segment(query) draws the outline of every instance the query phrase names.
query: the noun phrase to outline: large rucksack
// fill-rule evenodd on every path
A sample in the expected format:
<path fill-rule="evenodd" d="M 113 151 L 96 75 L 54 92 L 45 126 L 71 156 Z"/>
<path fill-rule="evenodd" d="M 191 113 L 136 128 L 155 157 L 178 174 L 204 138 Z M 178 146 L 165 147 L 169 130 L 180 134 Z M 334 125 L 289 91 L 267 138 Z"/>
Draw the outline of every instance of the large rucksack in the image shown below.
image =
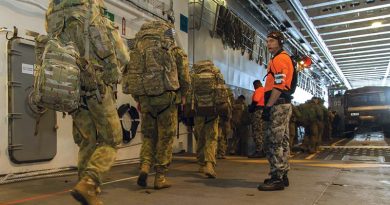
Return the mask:
<path fill-rule="evenodd" d="M 34 101 L 40 106 L 50 109 L 62 112 L 70 112 L 75 110 L 78 108 L 80 99 L 80 72 L 78 60 L 80 58 L 79 53 L 74 44 L 70 43 L 65 45 L 56 39 L 49 39 L 43 36 L 39 36 L 36 38 L 37 58 L 42 59 L 42 60 L 37 61 L 34 74 L 35 78 L 34 85 Z M 43 53 L 42 51 L 43 43 L 45 45 Z"/>
<path fill-rule="evenodd" d="M 130 49 L 130 56 L 131 62 L 126 67 L 123 72 L 122 86 L 124 94 L 131 94 L 135 96 L 140 96 L 144 95 L 149 96 L 157 96 L 169 91 L 177 91 L 180 87 L 178 76 L 178 71 L 173 51 L 175 47 L 173 37 L 173 28 L 171 24 L 161 21 L 154 21 L 143 24 L 140 30 L 136 35 L 134 47 Z"/>
<path fill-rule="evenodd" d="M 52 36 L 59 36 L 64 37 L 68 40 L 74 41 L 80 52 L 86 51 L 82 57 L 87 61 L 94 61 L 91 64 L 103 66 L 92 66 L 88 69 L 84 69 L 81 77 L 82 85 L 86 90 L 92 90 L 97 88 L 95 76 L 99 76 L 98 83 L 113 84 L 118 83 L 119 73 L 119 69 L 128 64 L 129 60 L 129 55 L 127 47 L 123 41 L 116 25 L 104 16 L 103 11 L 103 0 L 63 0 L 61 1 L 51 1 L 47 13 L 46 20 L 47 32 Z M 98 75 L 94 72 L 98 69 Z M 83 32 L 84 29 L 89 32 Z M 66 35 L 62 35 L 65 31 Z"/>
<path fill-rule="evenodd" d="M 217 67 L 216 68 L 211 61 L 207 60 L 205 61 L 201 61 L 195 64 L 194 64 L 191 76 L 194 107 L 197 116 L 214 116 L 218 115 L 220 116 L 227 117 L 230 112 L 230 108 L 229 95 L 224 81 L 223 76 Z"/>

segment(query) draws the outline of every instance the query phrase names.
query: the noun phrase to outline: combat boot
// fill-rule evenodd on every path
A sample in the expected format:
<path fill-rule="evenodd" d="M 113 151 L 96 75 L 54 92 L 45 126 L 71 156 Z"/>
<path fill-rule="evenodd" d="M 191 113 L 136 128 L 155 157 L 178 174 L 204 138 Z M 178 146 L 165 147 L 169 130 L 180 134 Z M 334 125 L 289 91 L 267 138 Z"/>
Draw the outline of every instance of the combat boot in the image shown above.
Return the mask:
<path fill-rule="evenodd" d="M 289 180 L 287 174 L 285 174 L 284 176 L 283 174 L 282 180 L 285 187 L 288 187 L 289 185 Z M 270 183 L 273 178 L 276 178 L 274 177 L 270 177 L 272 178 L 268 178 L 264 180 L 264 184 L 266 184 Z"/>
<path fill-rule="evenodd" d="M 148 175 L 150 171 L 150 165 L 148 164 L 141 164 L 140 171 L 137 182 L 138 185 L 142 187 L 147 187 L 147 181 Z"/>
<path fill-rule="evenodd" d="M 74 188 L 71 192 L 71 195 L 78 201 L 83 205 L 103 205 L 102 201 L 98 199 L 97 194 L 97 184 L 89 177 L 84 177 Z"/>
<path fill-rule="evenodd" d="M 204 171 L 205 175 L 209 178 L 216 178 L 216 172 L 215 172 L 213 163 L 209 162 L 206 162 L 206 165 Z"/>
<path fill-rule="evenodd" d="M 283 181 L 284 180 L 272 178 L 271 179 L 266 182 L 268 183 L 259 184 L 257 188 L 258 188 L 259 191 L 271 191 L 284 190 L 285 187 Z"/>
<path fill-rule="evenodd" d="M 158 189 L 157 190 L 171 187 L 171 185 L 167 180 L 165 176 L 166 170 L 164 167 L 160 166 L 156 167 L 156 172 L 154 184 L 154 189 Z"/>

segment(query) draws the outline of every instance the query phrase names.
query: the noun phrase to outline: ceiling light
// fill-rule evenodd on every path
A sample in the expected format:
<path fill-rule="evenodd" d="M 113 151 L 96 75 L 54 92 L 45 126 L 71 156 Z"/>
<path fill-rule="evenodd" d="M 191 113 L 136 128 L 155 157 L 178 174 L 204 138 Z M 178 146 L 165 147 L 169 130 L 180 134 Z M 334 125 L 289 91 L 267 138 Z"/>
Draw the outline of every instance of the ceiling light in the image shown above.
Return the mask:
<path fill-rule="evenodd" d="M 373 22 L 371 26 L 374 28 L 377 28 L 382 26 L 382 22 L 380 22 L 376 21 L 378 22 Z"/>

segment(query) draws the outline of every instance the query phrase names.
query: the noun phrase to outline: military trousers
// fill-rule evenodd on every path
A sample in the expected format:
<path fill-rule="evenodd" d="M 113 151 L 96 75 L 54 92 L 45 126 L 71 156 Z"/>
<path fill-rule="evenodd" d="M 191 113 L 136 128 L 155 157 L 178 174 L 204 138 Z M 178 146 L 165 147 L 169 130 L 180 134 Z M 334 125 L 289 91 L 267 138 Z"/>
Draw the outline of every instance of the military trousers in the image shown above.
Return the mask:
<path fill-rule="evenodd" d="M 218 127 L 219 117 L 217 116 L 206 117 L 200 116 L 195 117 L 194 134 L 197 141 L 197 149 L 196 147 L 197 155 L 197 160 L 200 165 L 205 165 L 207 161 L 215 165 L 216 163 L 216 152 L 218 140 Z"/>
<path fill-rule="evenodd" d="M 86 176 L 90 177 L 99 185 L 102 181 L 103 174 L 110 170 L 116 158 L 117 147 L 120 143 L 122 139 L 122 129 L 117 111 L 112 88 L 107 86 L 101 101 L 97 99 L 95 95 L 84 99 L 87 107 L 81 108 L 72 114 L 73 120 L 73 135 L 75 142 L 79 147 L 78 162 L 78 170 L 80 179 Z"/>
<path fill-rule="evenodd" d="M 265 122 L 265 150 L 266 156 L 270 166 L 270 175 L 277 178 L 282 179 L 283 175 L 287 174 L 290 168 L 288 161 L 289 153 L 289 120 L 292 113 L 292 104 L 281 104 L 279 105 L 274 105 L 270 112 L 270 121 Z"/>
<path fill-rule="evenodd" d="M 261 116 L 262 116 L 263 109 L 257 109 L 253 114 L 251 120 L 252 130 L 252 134 L 255 145 L 256 152 L 260 153 L 264 151 L 263 149 L 264 139 L 263 141 L 264 131 L 264 123 Z"/>
<path fill-rule="evenodd" d="M 178 124 L 178 108 L 175 102 L 175 93 L 167 93 L 162 96 L 156 97 L 146 97 L 140 99 L 142 116 L 141 127 L 142 128 L 143 140 L 140 155 L 141 164 L 155 165 L 167 169 L 172 160 L 172 149 L 174 138 L 176 135 Z"/>
<path fill-rule="evenodd" d="M 231 130 L 230 120 L 220 118 L 219 122 L 218 135 L 218 141 L 217 156 L 224 156 L 226 155 L 227 147 L 227 136 L 230 134 Z"/>

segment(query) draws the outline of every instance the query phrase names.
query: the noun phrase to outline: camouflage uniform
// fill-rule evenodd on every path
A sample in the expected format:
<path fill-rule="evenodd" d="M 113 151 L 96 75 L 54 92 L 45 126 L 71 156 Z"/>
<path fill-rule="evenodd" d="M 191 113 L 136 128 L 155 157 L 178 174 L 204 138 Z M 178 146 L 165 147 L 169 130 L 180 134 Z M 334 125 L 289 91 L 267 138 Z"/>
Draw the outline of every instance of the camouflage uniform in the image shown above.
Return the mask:
<path fill-rule="evenodd" d="M 218 144 L 217 153 L 217 157 L 223 157 L 226 155 L 227 147 L 227 137 L 230 133 L 231 131 L 231 123 L 229 118 L 226 118 L 220 117 L 218 128 Z"/>
<path fill-rule="evenodd" d="M 289 121 L 292 111 L 292 104 L 281 104 L 279 105 L 274 105 L 271 110 L 270 117 L 270 121 L 265 122 L 265 141 L 264 139 L 265 147 L 265 152 L 270 165 L 270 175 L 276 177 L 280 179 L 289 171 L 290 167 L 288 162 L 289 152 L 289 140 L 288 131 Z"/>
<path fill-rule="evenodd" d="M 80 179 L 86 176 L 91 178 L 98 185 L 101 183 L 102 175 L 108 171 L 114 163 L 116 155 L 117 147 L 121 141 L 122 135 L 122 131 L 119 118 L 117 114 L 113 90 L 113 85 L 118 82 L 120 63 L 115 52 L 115 46 L 125 47 L 122 41 L 116 41 L 116 39 L 112 39 L 107 30 L 111 25 L 109 21 L 104 17 L 103 10 L 103 1 L 98 1 L 94 0 L 90 8 L 84 4 L 79 4 L 69 1 L 50 1 L 46 19 L 47 31 L 49 36 L 58 38 L 62 43 L 74 42 L 82 57 L 81 62 L 83 69 L 81 69 L 81 90 L 83 94 L 82 101 L 82 106 L 72 114 L 73 120 L 73 134 L 75 142 L 80 146 L 78 164 Z M 87 43 L 84 34 L 84 30 L 89 9 L 93 21 L 89 23 L 89 35 L 92 35 L 91 31 L 93 28 L 102 32 L 95 34 L 94 38 L 89 37 L 89 47 L 86 47 Z M 104 57 L 99 55 L 94 45 L 101 45 L 100 49 L 104 49 L 108 55 Z M 85 52 L 89 50 L 89 54 Z"/>
<path fill-rule="evenodd" d="M 152 165 L 153 163 L 157 166 L 162 166 L 166 169 L 172 160 L 172 148 L 173 140 L 176 135 L 178 123 L 177 114 L 177 103 L 178 101 L 176 93 L 172 92 L 167 92 L 161 96 L 155 97 L 149 97 L 145 96 L 138 98 L 141 104 L 142 124 L 143 142 L 140 155 L 141 160 L 141 164 L 145 164 Z M 153 105 L 154 103 L 159 105 Z"/>
<path fill-rule="evenodd" d="M 262 153 L 264 151 L 263 148 L 263 143 L 264 127 L 264 123 L 261 117 L 262 117 L 262 114 L 263 110 L 261 109 L 257 109 L 253 114 L 251 119 L 252 131 L 252 135 L 256 146 L 256 150 L 254 150 L 258 153 Z"/>
<path fill-rule="evenodd" d="M 297 132 L 296 115 L 295 117 L 294 112 L 292 112 L 289 123 L 289 139 L 290 151 L 291 151 L 294 145 L 296 137 Z M 294 109 L 293 107 L 292 109 Z"/>
<path fill-rule="evenodd" d="M 318 105 L 311 101 L 309 101 L 305 103 L 298 106 L 294 110 L 294 115 L 296 118 L 297 122 L 305 127 L 305 136 L 302 144 L 303 148 L 308 150 L 311 154 L 317 151 L 317 147 L 319 146 L 320 142 L 320 137 L 319 130 L 321 126 L 319 121 L 320 121 L 322 114 L 321 116 L 321 111 L 318 106 Z"/>
<path fill-rule="evenodd" d="M 187 55 L 185 53 L 181 48 L 175 46 L 174 53 L 178 70 L 178 76 L 180 84 L 180 89 L 175 92 L 167 92 L 162 95 L 154 97 L 150 96 L 146 96 L 134 97 L 139 101 L 141 106 L 142 120 L 143 146 L 142 146 L 140 156 L 141 160 L 141 164 L 146 164 L 151 165 L 154 163 L 156 167 L 159 166 L 167 169 L 172 159 L 172 148 L 173 140 L 176 135 L 178 123 L 177 105 L 181 103 L 181 96 L 186 96 L 189 88 L 190 82 L 188 63 Z"/>
<path fill-rule="evenodd" d="M 102 175 L 108 171 L 114 163 L 117 149 L 116 146 L 120 144 L 122 137 L 122 130 L 117 112 L 113 93 L 111 88 L 107 86 L 107 90 L 100 104 L 95 97 L 91 97 L 86 100 L 86 104 L 88 105 L 88 109 L 82 108 L 72 114 L 73 120 L 73 134 L 75 142 L 79 145 L 79 149 L 78 170 L 80 179 L 86 176 L 91 177 L 96 183 L 101 183 Z"/>
<path fill-rule="evenodd" d="M 246 150 L 247 145 L 246 143 L 249 136 L 249 127 L 251 119 L 250 118 L 247 105 L 246 106 L 245 101 L 237 99 L 233 105 L 232 118 L 232 129 L 233 133 L 231 143 L 230 154 L 239 154 L 245 155 L 247 154 L 243 152 Z"/>
<path fill-rule="evenodd" d="M 229 108 L 230 112 L 229 112 L 228 116 L 224 117 L 220 117 L 219 121 L 218 130 L 218 140 L 217 157 L 223 158 L 226 154 L 227 148 L 227 138 L 230 134 L 232 130 L 231 125 L 232 112 L 232 108 L 231 104 L 230 104 Z M 232 91 L 229 87 L 228 89 L 229 99 L 230 103 L 232 103 L 234 99 Z"/>
<path fill-rule="evenodd" d="M 211 162 L 215 167 L 216 161 L 215 155 L 217 147 L 218 129 L 219 116 L 204 117 L 198 116 L 195 119 L 194 134 L 197 141 L 197 155 L 198 163 L 203 166 L 208 162 Z"/>

